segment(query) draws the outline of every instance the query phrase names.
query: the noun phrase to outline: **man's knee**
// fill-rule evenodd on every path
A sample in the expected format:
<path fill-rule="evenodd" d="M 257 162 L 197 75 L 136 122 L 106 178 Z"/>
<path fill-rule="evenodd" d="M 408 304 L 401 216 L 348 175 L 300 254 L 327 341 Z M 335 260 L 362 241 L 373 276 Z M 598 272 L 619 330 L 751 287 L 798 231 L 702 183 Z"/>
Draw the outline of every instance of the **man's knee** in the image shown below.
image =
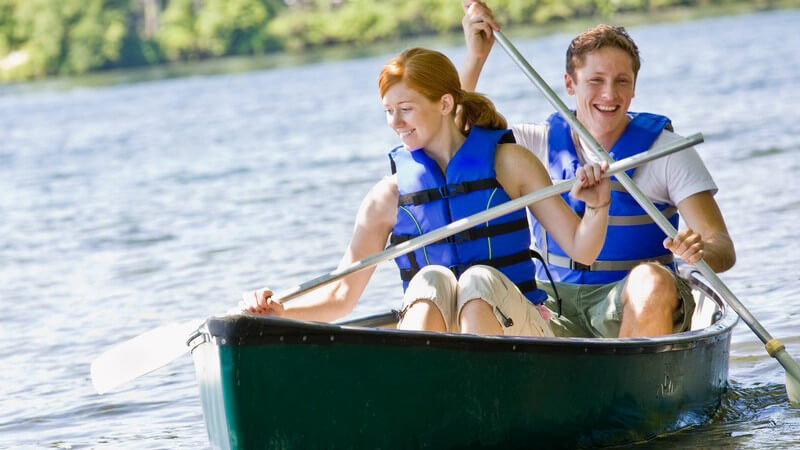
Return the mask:
<path fill-rule="evenodd" d="M 625 287 L 623 298 L 625 303 L 633 303 L 638 310 L 653 308 L 674 310 L 677 306 L 677 289 L 674 277 L 670 269 L 657 263 L 644 263 L 637 266 L 630 272 Z"/>

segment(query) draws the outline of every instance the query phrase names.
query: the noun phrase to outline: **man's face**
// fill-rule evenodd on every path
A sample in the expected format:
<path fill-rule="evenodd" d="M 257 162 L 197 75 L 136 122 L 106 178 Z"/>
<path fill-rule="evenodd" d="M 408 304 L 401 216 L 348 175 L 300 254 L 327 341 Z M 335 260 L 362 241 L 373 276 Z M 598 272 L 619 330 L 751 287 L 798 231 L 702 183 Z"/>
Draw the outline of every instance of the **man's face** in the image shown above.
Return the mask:
<path fill-rule="evenodd" d="M 565 75 L 566 91 L 576 97 L 577 117 L 593 136 L 600 141 L 611 139 L 615 141 L 623 132 L 629 120 L 626 114 L 634 95 L 635 79 L 631 57 L 624 51 L 615 47 L 603 47 L 586 55 L 583 64 L 575 68 L 575 76 Z"/>

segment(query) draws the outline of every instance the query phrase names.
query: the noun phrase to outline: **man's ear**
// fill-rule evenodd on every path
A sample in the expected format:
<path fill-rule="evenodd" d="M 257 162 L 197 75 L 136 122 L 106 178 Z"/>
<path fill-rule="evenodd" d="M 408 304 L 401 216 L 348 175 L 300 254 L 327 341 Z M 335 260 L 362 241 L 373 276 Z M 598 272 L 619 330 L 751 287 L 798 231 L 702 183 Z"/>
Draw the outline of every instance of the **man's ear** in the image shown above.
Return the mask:
<path fill-rule="evenodd" d="M 442 115 L 448 115 L 452 113 L 455 109 L 455 105 L 454 98 L 451 94 L 444 94 L 440 100 L 440 108 Z"/>
<path fill-rule="evenodd" d="M 574 82 L 573 78 L 568 74 L 570 73 L 564 73 L 564 78 L 566 90 L 569 95 L 575 95 Z"/>

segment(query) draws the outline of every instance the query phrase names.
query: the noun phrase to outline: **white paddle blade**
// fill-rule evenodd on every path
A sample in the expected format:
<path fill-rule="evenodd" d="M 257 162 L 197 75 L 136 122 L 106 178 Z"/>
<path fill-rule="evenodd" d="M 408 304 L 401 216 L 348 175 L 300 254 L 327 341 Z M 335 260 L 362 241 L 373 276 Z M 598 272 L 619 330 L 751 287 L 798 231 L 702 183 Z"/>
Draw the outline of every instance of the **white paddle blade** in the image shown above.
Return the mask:
<path fill-rule="evenodd" d="M 791 405 L 796 406 L 800 406 L 800 379 L 795 378 L 791 374 L 787 372 L 786 375 L 786 388 L 789 401 Z"/>
<path fill-rule="evenodd" d="M 188 351 L 186 341 L 191 333 L 197 329 L 205 320 L 196 320 L 165 325 L 114 346 L 95 359 L 91 365 L 91 377 L 95 390 L 100 394 L 106 393 L 123 384 L 168 364 Z"/>

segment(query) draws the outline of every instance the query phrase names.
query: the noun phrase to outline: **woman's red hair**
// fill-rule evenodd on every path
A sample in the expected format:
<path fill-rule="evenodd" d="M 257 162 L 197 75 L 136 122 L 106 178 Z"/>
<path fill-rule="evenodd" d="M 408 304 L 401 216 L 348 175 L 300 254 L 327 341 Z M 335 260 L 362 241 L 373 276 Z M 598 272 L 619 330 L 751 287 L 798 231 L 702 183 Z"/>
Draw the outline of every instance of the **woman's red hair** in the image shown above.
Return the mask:
<path fill-rule="evenodd" d="M 464 135 L 468 134 L 470 127 L 475 126 L 492 129 L 507 129 L 507 123 L 503 116 L 498 112 L 491 101 L 485 95 L 464 91 L 461 87 L 457 70 L 451 61 L 442 53 L 424 48 L 411 48 L 397 55 L 384 65 L 378 80 L 380 96 L 384 97 L 387 91 L 397 83 L 405 82 L 408 87 L 418 92 L 431 101 L 438 102 L 445 94 L 450 94 L 458 107 L 455 119 L 458 127 Z"/>

